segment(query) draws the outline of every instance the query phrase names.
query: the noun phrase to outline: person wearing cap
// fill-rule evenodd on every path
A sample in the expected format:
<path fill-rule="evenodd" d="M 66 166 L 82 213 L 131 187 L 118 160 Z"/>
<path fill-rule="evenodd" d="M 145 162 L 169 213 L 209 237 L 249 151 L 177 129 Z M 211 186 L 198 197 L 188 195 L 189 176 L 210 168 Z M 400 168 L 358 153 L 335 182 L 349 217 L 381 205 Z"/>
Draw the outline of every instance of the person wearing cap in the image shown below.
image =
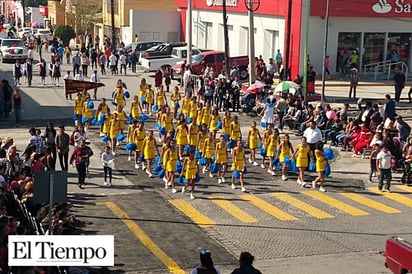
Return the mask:
<path fill-rule="evenodd" d="M 352 98 L 352 90 L 353 92 L 353 98 L 356 99 L 356 90 L 358 83 L 359 79 L 357 67 L 356 69 L 355 67 L 350 69 L 351 72 L 349 76 L 350 80 L 350 87 L 349 94 L 349 98 Z"/>
<path fill-rule="evenodd" d="M 96 68 L 90 78 L 90 82 L 99 83 L 100 83 L 100 78 L 97 74 L 97 71 Z M 97 88 L 94 88 L 94 100 L 97 100 Z"/>
<path fill-rule="evenodd" d="M 248 252 L 243 252 L 240 254 L 239 263 L 240 267 L 234 270 L 231 274 L 262 274 L 262 272 L 257 269 L 253 267 L 254 256 L 253 256 Z"/>
<path fill-rule="evenodd" d="M 200 249 L 200 260 L 201 264 L 200 266 L 193 269 L 191 273 L 192 274 L 220 274 L 220 273 L 219 269 L 215 266 L 214 265 L 213 260 L 212 260 L 210 251 L 206 249 L 202 249 L 201 251 Z"/>

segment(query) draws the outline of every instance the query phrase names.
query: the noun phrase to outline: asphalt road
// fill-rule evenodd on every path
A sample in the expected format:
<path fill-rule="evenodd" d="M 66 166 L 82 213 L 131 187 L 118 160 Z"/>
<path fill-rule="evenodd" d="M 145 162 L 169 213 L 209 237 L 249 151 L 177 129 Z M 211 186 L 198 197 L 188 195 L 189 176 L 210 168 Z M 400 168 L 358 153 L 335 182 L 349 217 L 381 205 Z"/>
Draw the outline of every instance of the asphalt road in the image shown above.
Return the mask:
<path fill-rule="evenodd" d="M 250 251 L 255 257 L 255 265 L 265 273 L 390 273 L 384 266 L 384 258 L 378 253 L 384 250 L 385 240 L 391 235 L 400 235 L 411 238 L 412 189 L 401 186 L 395 180 L 392 194 L 376 194 L 377 185 L 367 183 L 368 159 L 353 159 L 347 154 L 338 154 L 332 165 L 332 173 L 325 183 L 326 193 L 303 188 L 296 184 L 296 176 L 291 172 L 289 181 L 282 181 L 279 175 L 273 177 L 260 167 L 248 166 L 249 172 L 246 177 L 247 193 L 231 189 L 229 183 L 218 185 L 216 180 L 203 175 L 196 187 L 197 200 L 191 200 L 179 192 L 174 194 L 164 188 L 164 183 L 158 178 L 150 179 L 140 170 L 135 170 L 131 162 L 127 162 L 126 152 L 123 147 L 117 160 L 112 188 L 104 187 L 100 161 L 98 156 L 103 147 L 95 128 L 87 134 L 96 155 L 91 161 L 91 174 L 83 191 L 76 186 L 75 170 L 70 168 L 68 192 L 78 218 L 81 234 L 115 234 L 115 266 L 109 269 L 114 273 L 185 273 L 199 264 L 198 251 L 203 248 L 211 249 L 213 260 L 223 273 L 230 273 L 237 265 L 237 258 L 241 251 Z M 15 128 L 12 119 L 0 120 L 0 137 L 13 136 L 19 149 L 23 149 L 28 139 L 27 129 L 31 126 L 44 127 L 47 120 L 70 125 L 74 101 L 65 100 L 62 87 L 39 87 L 39 77 L 35 76 L 33 87 L 29 88 L 22 86 L 25 110 L 21 128 Z M 98 96 L 109 98 L 117 79 L 121 78 L 126 82 L 132 95 L 136 93 L 141 76 L 153 81 L 149 76 L 139 73 L 135 75 L 102 76 L 102 81 L 107 86 L 98 90 Z M 345 87 L 337 87 L 326 88 L 328 97 L 337 105 L 347 101 Z M 389 87 L 375 87 L 360 87 L 358 92 L 365 98 L 382 98 Z M 1 77 L 10 77 L 12 64 L 0 64 Z M 242 132 L 246 132 L 253 118 L 241 115 Z M 154 121 L 149 121 L 146 128 L 154 128 Z M 407 104 L 399 106 L 408 112 Z M 292 137 L 294 145 L 298 141 L 297 137 Z M 315 175 L 308 173 L 311 178 Z"/>

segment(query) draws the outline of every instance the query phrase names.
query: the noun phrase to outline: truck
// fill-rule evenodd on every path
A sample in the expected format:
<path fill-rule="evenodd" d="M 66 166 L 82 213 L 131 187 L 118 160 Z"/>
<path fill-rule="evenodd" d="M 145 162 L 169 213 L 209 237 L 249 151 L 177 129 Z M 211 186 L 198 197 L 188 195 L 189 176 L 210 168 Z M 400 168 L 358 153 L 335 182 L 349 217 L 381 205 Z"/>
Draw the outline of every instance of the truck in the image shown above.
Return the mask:
<path fill-rule="evenodd" d="M 217 74 L 221 72 L 224 67 L 225 53 L 222 51 L 206 51 L 194 56 L 191 63 L 192 73 L 198 75 L 203 74 L 204 70 L 208 65 L 212 67 Z M 239 68 L 241 81 L 248 78 L 248 72 L 249 58 L 246 54 L 245 56 L 230 57 L 229 61 L 231 68 L 234 64 Z M 182 68 L 182 62 L 177 64 L 172 67 L 172 75 L 173 79 L 179 80 L 181 78 Z"/>
<path fill-rule="evenodd" d="M 158 69 L 159 68 L 163 69 L 165 68 L 169 68 L 169 69 L 178 62 L 183 60 L 187 58 L 187 47 L 174 47 L 171 55 L 158 56 L 150 57 L 143 57 L 140 61 L 141 65 L 145 71 L 154 71 Z M 200 53 L 201 52 L 200 50 L 196 48 L 192 48 L 192 55 L 196 55 Z"/>
<path fill-rule="evenodd" d="M 412 273 L 412 244 L 404 239 L 400 237 L 396 236 L 391 236 L 393 237 L 388 238 L 386 242 L 386 246 L 384 255 L 385 257 L 385 266 L 390 269 L 393 273 L 397 274 L 401 274 Z"/>

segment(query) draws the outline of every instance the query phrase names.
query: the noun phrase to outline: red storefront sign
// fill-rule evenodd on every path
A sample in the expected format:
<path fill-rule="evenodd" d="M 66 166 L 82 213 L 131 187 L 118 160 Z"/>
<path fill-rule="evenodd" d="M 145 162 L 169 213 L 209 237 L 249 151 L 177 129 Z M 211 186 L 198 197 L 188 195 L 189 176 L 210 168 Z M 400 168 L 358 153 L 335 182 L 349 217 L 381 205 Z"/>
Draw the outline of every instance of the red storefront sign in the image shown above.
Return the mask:
<path fill-rule="evenodd" d="M 43 16 L 48 17 L 48 7 L 46 6 L 39 5 L 39 13 Z"/>
<path fill-rule="evenodd" d="M 257 14 L 286 16 L 287 12 L 288 0 L 260 0 L 260 4 L 258 8 L 255 13 Z M 192 0 L 192 9 L 201 9 L 213 11 L 222 11 L 223 0 Z M 232 12 L 247 13 L 248 11 L 245 4 L 245 0 L 226 0 L 227 11 Z M 188 0 L 175 0 L 177 8 L 186 9 Z M 257 6 L 257 0 L 252 0 Z"/>
<path fill-rule="evenodd" d="M 392 18 L 390 17 L 410 18 L 412 15 L 412 0 L 367 0 L 363 1 L 353 0 L 330 0 L 330 16 L 335 17 L 385 17 Z M 325 16 L 326 10 L 326 0 L 311 0 L 311 16 Z"/>

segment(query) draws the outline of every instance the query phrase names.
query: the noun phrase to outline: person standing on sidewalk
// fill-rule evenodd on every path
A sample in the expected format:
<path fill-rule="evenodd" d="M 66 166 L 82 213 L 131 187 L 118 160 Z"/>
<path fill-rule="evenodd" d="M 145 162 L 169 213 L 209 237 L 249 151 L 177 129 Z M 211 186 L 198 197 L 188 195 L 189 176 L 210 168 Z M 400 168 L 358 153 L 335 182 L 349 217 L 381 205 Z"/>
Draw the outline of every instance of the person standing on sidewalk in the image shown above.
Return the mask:
<path fill-rule="evenodd" d="M 394 80 L 395 90 L 395 102 L 398 104 L 401 96 L 401 93 L 404 87 L 405 87 L 405 83 L 406 79 L 404 74 L 402 70 L 398 68 L 395 70 L 395 74 L 393 80 Z"/>
<path fill-rule="evenodd" d="M 349 98 L 351 98 L 352 96 L 352 92 L 353 90 L 353 98 L 357 99 L 356 98 L 356 91 L 359 79 L 358 72 L 359 71 L 355 68 L 352 68 L 351 71 L 351 73 L 349 77 L 350 79 L 350 83 Z"/>
<path fill-rule="evenodd" d="M 21 115 L 23 103 L 22 102 L 22 98 L 19 92 L 19 88 L 15 88 L 13 92 L 12 99 L 12 110 L 14 113 L 15 118 L 16 122 L 16 127 L 19 127 L 20 125 L 21 119 Z"/>
<path fill-rule="evenodd" d="M 377 153 L 376 160 L 377 174 L 379 181 L 378 187 L 379 191 L 383 191 L 383 180 L 386 179 L 386 183 L 385 188 L 386 191 L 390 192 L 391 180 L 392 180 L 391 167 L 391 159 L 392 155 L 387 146 L 385 145 L 384 144 L 381 150 L 378 154 Z"/>
<path fill-rule="evenodd" d="M 93 152 L 90 148 L 86 146 L 86 142 L 85 140 L 81 140 L 79 146 L 75 147 L 75 148 L 70 158 L 70 161 L 71 165 L 74 161 L 75 163 L 78 174 L 78 187 L 82 189 L 85 184 L 86 173 L 87 169 L 87 163 L 89 162 L 89 158 L 93 156 Z"/>
<path fill-rule="evenodd" d="M 56 146 L 59 160 L 61 169 L 63 171 L 68 171 L 68 157 L 69 149 L 70 137 L 65 131 L 65 127 L 66 126 L 63 125 L 59 126 L 59 132 L 56 137 Z"/>
<path fill-rule="evenodd" d="M 101 158 L 104 170 L 104 185 L 107 186 L 111 187 L 112 185 L 112 169 L 114 165 L 114 161 L 115 157 L 111 151 L 111 150 L 110 146 L 105 146 L 104 149 L 104 154 L 103 152 Z M 109 175 L 109 182 L 107 179 L 107 175 Z"/>

